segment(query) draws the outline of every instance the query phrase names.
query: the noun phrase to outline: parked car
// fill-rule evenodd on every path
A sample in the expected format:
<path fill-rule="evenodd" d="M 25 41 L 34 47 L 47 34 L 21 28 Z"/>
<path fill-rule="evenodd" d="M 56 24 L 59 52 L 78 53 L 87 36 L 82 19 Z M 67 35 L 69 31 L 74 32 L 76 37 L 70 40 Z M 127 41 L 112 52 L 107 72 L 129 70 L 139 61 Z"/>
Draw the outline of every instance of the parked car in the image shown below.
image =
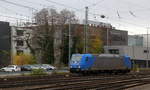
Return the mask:
<path fill-rule="evenodd" d="M 21 66 L 21 71 L 31 71 L 32 69 L 32 65 L 25 65 Z"/>
<path fill-rule="evenodd" d="M 49 70 L 53 70 L 57 68 L 53 66 L 48 64 L 35 64 L 33 65 L 25 65 L 21 66 L 21 71 L 30 71 L 34 69 L 38 69 Z"/>
<path fill-rule="evenodd" d="M 34 66 L 33 64 L 31 68 L 34 69 L 41 69 L 41 65 L 39 64 L 34 64 Z"/>
<path fill-rule="evenodd" d="M 45 70 L 53 70 L 57 68 L 53 66 L 48 64 L 41 64 L 41 68 Z"/>
<path fill-rule="evenodd" d="M 19 66 L 15 65 L 9 65 L 9 66 L 2 68 L 1 67 L 1 71 L 11 72 L 20 71 L 21 71 L 21 68 Z"/>

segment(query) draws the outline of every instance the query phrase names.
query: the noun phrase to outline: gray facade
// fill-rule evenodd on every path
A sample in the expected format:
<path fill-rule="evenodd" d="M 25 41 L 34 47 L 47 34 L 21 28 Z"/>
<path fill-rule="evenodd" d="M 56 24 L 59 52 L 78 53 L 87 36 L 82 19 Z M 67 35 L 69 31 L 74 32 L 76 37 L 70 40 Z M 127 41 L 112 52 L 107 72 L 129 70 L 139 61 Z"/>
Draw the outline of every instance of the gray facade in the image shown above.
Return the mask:
<path fill-rule="evenodd" d="M 8 22 L 4 22 L 0 21 L 0 43 L 1 41 L 0 48 L 0 67 L 6 65 L 10 64 L 11 59 L 10 58 L 11 43 L 11 37 L 9 36 L 11 36 L 9 23 Z"/>
<path fill-rule="evenodd" d="M 117 45 L 122 45 L 120 46 L 124 45 L 128 45 L 128 32 L 126 31 L 118 30 L 114 29 L 110 29 L 109 31 L 109 29 L 105 31 L 104 36 L 104 45 L 112 46 Z"/>
<path fill-rule="evenodd" d="M 115 27 L 114 27 L 109 23 L 100 22 L 89 20 L 88 21 L 89 26 L 88 29 L 91 27 L 93 27 L 92 31 L 93 30 L 94 30 L 98 29 L 96 30 L 100 29 L 103 33 L 101 34 L 102 40 L 104 45 L 110 45 L 108 46 L 115 45 L 128 45 L 128 31 L 115 29 Z M 82 24 L 84 25 L 85 21 L 84 19 Z"/>

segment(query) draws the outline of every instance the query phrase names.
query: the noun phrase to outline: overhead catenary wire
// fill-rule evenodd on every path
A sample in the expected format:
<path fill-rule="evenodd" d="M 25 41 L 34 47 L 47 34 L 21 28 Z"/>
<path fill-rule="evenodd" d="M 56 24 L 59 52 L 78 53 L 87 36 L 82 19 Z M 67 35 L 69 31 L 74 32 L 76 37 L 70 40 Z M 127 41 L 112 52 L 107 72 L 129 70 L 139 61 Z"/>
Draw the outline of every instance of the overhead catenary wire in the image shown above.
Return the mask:
<path fill-rule="evenodd" d="M 45 0 L 51 2 L 52 3 L 66 7 L 70 7 L 75 10 L 79 11 L 83 11 L 83 10 L 75 8 L 72 7 L 61 3 L 56 2 L 49 0 Z M 132 23 L 124 21 L 119 21 L 121 22 L 134 25 L 134 26 L 143 27 L 145 28 L 145 26 L 139 25 Z M 88 13 L 91 15 L 95 15 L 101 17 L 101 15 L 99 14 L 94 14 L 90 12 Z M 118 20 L 113 20 L 116 21 Z"/>
<path fill-rule="evenodd" d="M 29 18 L 30 16 L 25 15 L 21 13 L 10 9 L 2 6 L 1 4 L 0 7 L 7 10 L 8 11 L 13 13 L 22 17 Z"/>
<path fill-rule="evenodd" d="M 128 12 L 134 17 L 136 17 L 134 13 L 131 11 Z"/>
<path fill-rule="evenodd" d="M 120 13 L 122 14 L 123 13 L 123 14 L 126 14 L 129 13 L 131 16 L 136 17 L 138 20 L 139 18 L 137 18 L 137 15 L 135 15 L 135 12 L 136 10 L 127 10 L 127 11 L 122 11 L 117 13 L 117 17 L 118 17 L 118 15 L 120 15 Z M 106 7 L 103 7 L 105 9 Z M 110 9 L 107 8 L 108 10 Z M 143 20 L 142 18 L 141 20 Z M 120 10 L 119 10 L 120 11 Z M 115 11 L 116 12 L 116 11 Z M 119 14 L 118 14 L 119 13 Z"/>
<path fill-rule="evenodd" d="M 135 12 L 136 11 L 141 11 L 145 10 L 150 11 L 150 8 L 148 8 L 144 6 L 142 5 L 144 4 L 137 4 L 127 0 L 121 0 L 123 2 L 129 4 L 131 4 L 135 7 L 139 7 L 143 9 L 133 10 L 131 10 Z M 117 0 L 119 1 L 121 1 L 119 0 Z"/>
<path fill-rule="evenodd" d="M 74 9 L 78 11 L 83 11 L 80 9 L 74 8 L 70 6 L 56 2 L 50 0 L 46 0 L 46 1 L 59 5 L 66 7 L 68 7 Z M 12 4 L 16 4 L 15 5 L 23 7 L 36 10 L 36 9 L 31 7 L 25 6 L 23 4 L 23 6 L 19 4 L 14 3 L 10 2 L 9 2 L 6 0 L 0 0 L 0 1 L 4 1 Z M 93 13 L 88 13 L 91 14 Z M 95 15 L 97 14 L 92 14 Z M 101 1 L 102 1 L 103 0 L 101 0 Z"/>
<path fill-rule="evenodd" d="M 101 1 L 97 1 L 97 2 L 90 5 L 87 6 L 89 7 L 94 7 L 99 4 L 103 2 L 104 1 L 106 0 L 99 0 Z"/>
<path fill-rule="evenodd" d="M 120 21 L 119 22 L 120 22 L 132 25 L 133 26 L 135 26 L 145 29 L 145 26 L 133 23 L 125 21 L 121 21 L 124 20 L 121 18 L 123 20 Z M 95 15 L 100 17 L 102 15 L 98 14 L 88 13 L 91 15 Z M 116 22 L 118 22 L 117 20 L 113 20 Z M 109 19 L 108 17 L 107 19 Z M 64 6 L 64 5 L 63 4 L 63 6 Z M 81 11 L 81 10 L 80 9 L 80 11 Z M 119 13 L 119 12 L 118 11 L 118 13 Z M 120 17 L 121 17 L 121 16 L 120 15 Z"/>
<path fill-rule="evenodd" d="M 118 18 L 120 19 L 121 17 L 119 13 L 119 11 L 117 11 Z"/>
<path fill-rule="evenodd" d="M 50 0 L 45 0 L 45 1 L 56 4 L 61 6 L 66 7 L 73 9 L 77 11 L 82 11 L 83 12 L 85 10 L 75 8 L 71 6 L 60 3 Z"/>
<path fill-rule="evenodd" d="M 31 3 L 34 4 L 39 5 L 43 7 L 49 7 L 54 8 L 54 6 L 47 5 L 42 3 L 34 2 L 29 1 L 25 0 L 22 0 L 24 2 L 31 4 Z M 20 1 L 20 0 L 19 0 L 19 1 Z"/>
<path fill-rule="evenodd" d="M 22 20 L 27 20 L 27 19 L 15 17 L 11 16 L 1 15 L 0 16 L 10 18 Z"/>
<path fill-rule="evenodd" d="M 0 1 L 11 4 L 17 6 L 18 6 L 29 9 L 37 11 L 39 9 L 36 9 L 32 7 L 27 6 L 13 2 L 12 2 L 5 0 L 0 0 Z"/>
<path fill-rule="evenodd" d="M 31 7 L 20 4 L 6 0 L 0 0 L 2 2 L 14 5 L 20 7 L 25 8 L 31 10 L 31 11 L 33 15 L 33 10 L 36 11 L 38 11 L 38 9 Z M 16 19 L 29 21 L 29 17 L 28 19 L 17 18 L 10 16 L 4 16 L 8 18 L 12 18 Z M 32 20 L 30 21 L 33 21 L 33 19 L 31 17 Z M 2 15 L 1 15 L 1 16 L 5 17 Z"/>
<path fill-rule="evenodd" d="M 70 8 L 77 11 L 84 12 L 84 10 L 72 7 L 73 6 L 70 6 L 60 3 L 50 0 L 45 0 L 47 1 L 55 4 L 60 5 L 64 7 Z M 17 6 L 26 8 L 31 9 L 35 9 L 33 7 L 29 7 L 24 5 L 23 6 L 19 4 L 12 2 L 14 3 L 10 3 L 9 1 L 9 3 Z M 88 13 L 91 15 L 100 16 L 100 14 L 98 14 Z M 0 0 L 1 1 L 7 2 L 8 4 L 8 1 L 6 0 Z"/>

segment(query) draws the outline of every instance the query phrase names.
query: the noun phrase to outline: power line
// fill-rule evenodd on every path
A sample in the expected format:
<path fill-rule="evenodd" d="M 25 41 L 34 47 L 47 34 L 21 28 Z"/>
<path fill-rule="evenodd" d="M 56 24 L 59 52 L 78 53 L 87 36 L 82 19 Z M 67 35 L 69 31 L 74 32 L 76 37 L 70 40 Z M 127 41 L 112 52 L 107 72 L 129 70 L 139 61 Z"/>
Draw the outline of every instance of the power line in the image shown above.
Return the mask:
<path fill-rule="evenodd" d="M 0 0 L 0 1 L 11 4 L 17 6 L 29 9 L 37 11 L 38 10 L 32 7 L 27 6 L 16 3 L 5 0 Z"/>
<path fill-rule="evenodd" d="M 131 22 L 126 22 L 126 21 L 119 21 L 127 24 L 130 24 L 130 25 L 137 26 L 137 27 L 142 27 L 145 28 L 145 26 L 142 26 L 142 25 L 138 25 L 134 23 L 131 23 Z M 58 5 L 64 6 L 64 7 L 68 7 L 67 5 L 51 1 L 51 3 L 54 3 Z M 100 17 L 101 15 L 99 14 L 88 13 L 92 15 L 96 15 Z M 72 7 L 71 8 L 79 11 L 79 9 L 73 8 Z M 46 1 L 49 1 L 49 0 L 46 0 Z M 118 15 L 119 15 L 119 12 L 118 12 Z M 114 21 L 116 21 L 115 19 Z M 82 11 L 80 10 L 80 11 Z M 69 6 L 70 7 L 70 6 Z M 120 16 L 121 17 L 121 16 Z"/>
<path fill-rule="evenodd" d="M 32 4 L 30 3 L 38 5 L 45 7 L 50 7 L 54 8 L 54 6 L 50 6 L 42 3 L 32 2 L 26 0 L 22 0 L 24 2 L 28 3 Z M 19 0 L 19 1 L 20 1 L 20 0 Z"/>
<path fill-rule="evenodd" d="M 73 9 L 77 11 L 82 11 L 83 13 L 83 10 L 72 7 L 64 4 L 53 1 L 49 0 L 45 0 L 48 2 L 56 4 L 61 6 L 66 7 Z M 23 5 L 12 2 L 5 0 L 0 0 L 1 1 L 11 4 L 21 7 L 22 7 L 34 10 L 38 10 L 36 9 L 35 8 Z M 100 14 L 96 14 L 90 13 L 89 14 L 93 15 L 102 16 Z M 19 19 L 21 18 L 17 18 L 15 19 Z M 102 1 L 104 0 L 100 0 Z M 15 18 L 14 16 L 13 18 Z M 8 17 L 8 16 L 7 15 L 7 17 Z M 9 16 L 9 18 L 10 18 L 10 17 Z M 12 17 L 11 16 L 11 18 L 12 18 Z"/>
<path fill-rule="evenodd" d="M 126 20 L 122 21 L 123 20 L 118 21 L 114 19 L 111 20 L 124 23 L 138 27 L 142 27 L 145 28 L 145 26 L 133 23 L 125 21 Z"/>
<path fill-rule="evenodd" d="M 101 0 L 97 2 L 87 6 L 90 7 L 94 7 L 99 4 L 103 2 L 104 1 L 106 0 Z"/>
<path fill-rule="evenodd" d="M 83 11 L 80 9 L 74 8 L 70 6 L 60 3 L 48 0 L 45 1 L 47 1 L 58 5 L 71 8 L 78 11 Z M 132 24 L 132 25 L 140 27 L 144 27 L 145 26 L 138 25 L 136 24 L 123 21 L 119 21 L 127 24 Z M 94 15 L 101 17 L 101 15 L 99 14 L 94 14 L 89 12 L 89 14 Z M 116 21 L 116 20 L 115 19 L 115 21 Z"/>
<path fill-rule="evenodd" d="M 27 19 L 14 17 L 10 16 L 0 15 L 0 16 L 10 18 L 22 20 L 27 20 Z"/>
<path fill-rule="evenodd" d="M 128 5 L 131 4 L 135 6 L 135 7 L 139 7 L 144 9 L 142 10 L 143 9 L 135 10 L 131 10 L 135 12 L 136 11 L 141 11 L 145 10 L 150 11 L 150 8 L 148 8 L 144 6 L 141 4 L 140 5 L 126 0 L 124 0 L 126 1 L 122 0 L 124 2 L 128 4 Z M 121 0 L 119 0 L 117 0 L 119 1 Z"/>
<path fill-rule="evenodd" d="M 77 11 L 80 11 L 85 12 L 83 10 L 72 7 L 64 4 L 53 1 L 49 0 L 45 0 L 45 1 L 59 5 L 65 7 L 71 8 Z"/>
<path fill-rule="evenodd" d="M 32 15 L 33 15 L 33 10 L 36 11 L 38 10 L 32 7 L 27 6 L 20 4 L 12 2 L 6 0 L 0 0 L 0 1 L 20 7 L 26 8 L 32 11 Z M 20 19 L 19 18 L 11 17 L 11 16 L 4 16 L 8 18 Z M 26 20 L 21 18 L 20 20 Z M 27 20 L 27 19 L 26 19 Z M 29 20 L 29 19 L 28 20 Z M 32 20 L 33 21 L 33 20 Z"/>
<path fill-rule="evenodd" d="M 90 4 L 92 3 L 86 0 L 81 0 L 87 3 L 91 3 Z"/>
<path fill-rule="evenodd" d="M 7 8 L 2 6 L 1 4 L 0 7 L 5 9 L 11 12 L 17 14 L 15 15 L 23 16 L 27 18 L 31 17 L 29 16 L 27 16 L 17 12 Z"/>

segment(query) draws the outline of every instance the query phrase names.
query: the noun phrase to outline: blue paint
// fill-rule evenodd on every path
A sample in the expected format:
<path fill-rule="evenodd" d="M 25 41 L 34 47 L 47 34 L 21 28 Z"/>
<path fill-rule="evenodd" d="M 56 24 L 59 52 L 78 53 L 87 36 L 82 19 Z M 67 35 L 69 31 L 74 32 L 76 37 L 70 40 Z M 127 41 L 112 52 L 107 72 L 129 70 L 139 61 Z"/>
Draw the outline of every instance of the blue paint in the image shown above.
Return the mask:
<path fill-rule="evenodd" d="M 131 60 L 129 56 L 125 55 L 124 58 L 124 63 L 127 68 L 130 69 L 132 68 L 132 65 Z"/>
<path fill-rule="evenodd" d="M 82 70 L 89 70 L 92 66 L 94 62 L 94 58 L 92 54 L 74 54 L 73 53 L 72 58 L 75 57 L 81 57 L 79 56 L 83 57 L 79 60 L 71 60 L 70 63 L 70 68 L 74 68 Z"/>
<path fill-rule="evenodd" d="M 69 64 L 71 70 L 72 69 L 77 69 L 82 71 L 86 70 L 90 70 L 93 65 L 96 58 L 97 57 L 95 57 L 91 54 L 73 54 L 71 60 Z M 124 60 L 124 64 L 127 69 L 131 69 L 132 65 L 131 61 L 129 56 L 125 55 L 122 57 L 124 57 L 123 62 Z"/>

